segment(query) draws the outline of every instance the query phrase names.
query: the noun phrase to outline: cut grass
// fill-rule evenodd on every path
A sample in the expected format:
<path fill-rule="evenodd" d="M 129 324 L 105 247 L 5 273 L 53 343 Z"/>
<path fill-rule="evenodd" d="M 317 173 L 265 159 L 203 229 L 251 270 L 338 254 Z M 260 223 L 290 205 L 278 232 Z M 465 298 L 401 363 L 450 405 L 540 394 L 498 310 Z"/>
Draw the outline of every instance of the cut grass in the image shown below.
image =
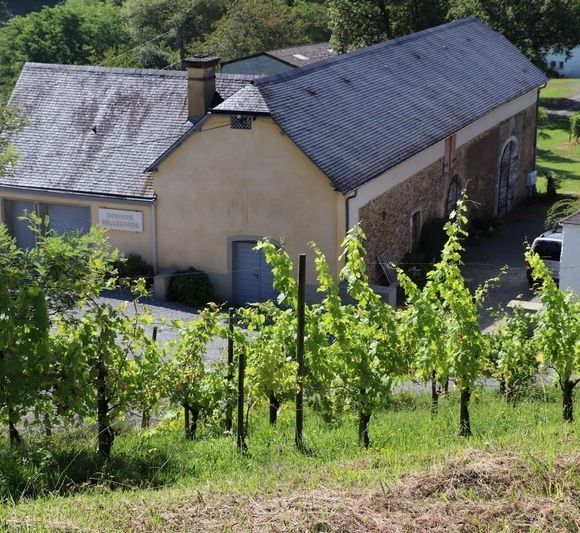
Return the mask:
<path fill-rule="evenodd" d="M 369 491 L 383 491 L 395 485 L 402 476 L 427 469 L 461 454 L 467 448 L 515 452 L 529 464 L 553 465 L 561 456 L 580 453 L 579 424 L 566 425 L 561 422 L 561 408 L 558 393 L 550 388 L 546 402 L 541 394 L 512 408 L 490 391 L 475 393 L 472 407 L 473 439 L 463 439 L 457 436 L 457 399 L 455 394 L 441 401 L 440 414 L 434 419 L 429 415 L 429 397 L 398 396 L 390 409 L 376 414 L 371 421 L 372 448 L 367 451 L 357 447 L 355 417 L 346 416 L 333 426 L 329 426 L 313 413 L 307 413 L 306 424 L 307 453 L 299 453 L 293 445 L 293 423 L 290 404 L 285 405 L 276 428 L 269 427 L 265 411 L 257 411 L 250 419 L 247 456 L 239 457 L 231 437 L 207 435 L 194 443 L 185 441 L 176 422 L 148 432 L 128 432 L 119 436 L 115 444 L 112 467 L 105 471 L 93 453 L 94 442 L 77 433 L 75 442 L 69 434 L 56 437 L 52 442 L 34 441 L 35 456 L 7 464 L 6 448 L 0 458 L 0 474 L 3 485 L 11 471 L 13 478 L 10 496 L 15 502 L 6 504 L 0 512 L 0 526 L 38 530 L 73 530 L 85 528 L 102 531 L 172 529 L 173 520 L 183 531 L 205 517 L 198 513 L 223 511 L 221 531 L 232 523 L 232 512 L 247 513 L 252 501 L 269 509 L 276 508 L 275 499 L 307 501 L 322 490 L 335 495 L 344 493 L 344 506 L 361 492 L 361 501 L 367 501 Z M 308 522 L 295 529 L 308 529 Z M 25 479 L 35 471 L 37 478 Z M 321 516 L 333 509 L 320 510 Z M 576 472 L 573 483 L 579 482 Z"/>
<path fill-rule="evenodd" d="M 550 80 L 545 88 L 541 90 L 540 99 L 540 105 L 550 108 L 555 106 L 561 108 L 562 104 L 562 100 L 568 99 L 575 96 L 580 95 L 580 79 L 576 78 L 556 78 Z"/>
<path fill-rule="evenodd" d="M 546 180 L 542 174 L 548 171 L 555 171 L 562 179 L 560 192 L 564 194 L 573 194 L 580 195 L 580 145 L 574 141 L 569 142 L 569 123 L 566 117 L 554 121 L 544 130 L 548 137 L 538 137 L 537 166 L 541 174 L 538 187 L 541 192 L 546 190 Z M 577 102 L 572 101 L 571 97 L 580 96 L 580 79 L 552 79 L 540 94 L 540 105 L 544 106 L 551 110 L 565 110 L 572 109 Z"/>
<path fill-rule="evenodd" d="M 573 194 L 580 195 L 580 144 L 573 140 L 569 143 L 568 123 L 567 118 L 559 121 L 551 123 L 545 131 L 550 137 L 538 139 L 537 162 L 537 166 L 541 174 L 549 171 L 553 171 L 562 178 L 560 192 L 564 194 Z M 539 186 L 540 190 L 545 190 L 545 179 L 542 178 Z"/>

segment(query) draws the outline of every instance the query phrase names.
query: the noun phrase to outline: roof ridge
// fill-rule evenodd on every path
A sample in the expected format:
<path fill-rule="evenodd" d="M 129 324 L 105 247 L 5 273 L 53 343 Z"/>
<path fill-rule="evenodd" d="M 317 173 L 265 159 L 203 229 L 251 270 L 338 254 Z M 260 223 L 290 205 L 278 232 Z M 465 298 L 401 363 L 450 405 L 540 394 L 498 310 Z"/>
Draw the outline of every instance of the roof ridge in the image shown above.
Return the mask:
<path fill-rule="evenodd" d="M 266 50 L 261 53 L 265 54 L 269 54 L 269 53 L 300 48 L 304 48 L 309 47 L 323 45 L 329 45 L 331 44 L 329 40 L 325 40 L 327 41 L 322 41 L 318 42 L 301 44 L 297 45 L 289 46 Z"/>
<path fill-rule="evenodd" d="M 260 87 L 273 83 L 280 82 L 300 77 L 314 70 L 323 69 L 338 62 L 344 62 L 373 52 L 380 48 L 387 48 L 399 45 L 406 42 L 415 40 L 431 34 L 446 30 L 450 28 L 470 23 L 476 23 L 492 31 L 495 31 L 481 22 L 474 16 L 470 16 L 420 31 L 402 36 L 355 50 L 351 52 L 334 56 L 309 65 L 305 65 L 292 71 L 273 75 L 257 81 L 257 86 Z"/>
<path fill-rule="evenodd" d="M 23 68 L 43 69 L 63 72 L 70 71 L 92 72 L 98 74 L 114 74 L 130 76 L 174 77 L 186 77 L 186 70 L 173 70 L 135 68 L 117 67 L 112 67 L 93 65 L 79 65 L 55 63 L 26 62 Z M 264 75 L 226 73 L 216 72 L 216 77 L 228 80 L 245 80 L 249 83 L 254 81 L 259 78 L 264 77 Z"/>
<path fill-rule="evenodd" d="M 29 68 L 62 71 L 79 71 L 92 72 L 102 74 L 116 74 L 123 75 L 146 76 L 177 77 L 184 77 L 187 73 L 183 70 L 172 70 L 117 67 L 100 66 L 98 65 L 79 65 L 55 63 L 26 62 L 23 68 Z"/>

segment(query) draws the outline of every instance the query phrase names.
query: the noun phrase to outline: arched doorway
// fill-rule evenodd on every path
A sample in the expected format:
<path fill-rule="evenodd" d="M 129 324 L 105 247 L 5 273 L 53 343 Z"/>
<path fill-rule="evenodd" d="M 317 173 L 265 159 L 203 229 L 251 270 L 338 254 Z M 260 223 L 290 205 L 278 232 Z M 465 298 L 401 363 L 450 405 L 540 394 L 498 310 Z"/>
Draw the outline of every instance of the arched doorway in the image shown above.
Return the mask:
<path fill-rule="evenodd" d="M 459 178 L 456 174 L 453 178 L 450 184 L 447 195 L 445 207 L 445 218 L 448 219 L 450 215 L 456 208 L 459 200 L 462 194 L 461 183 Z"/>
<path fill-rule="evenodd" d="M 499 216 L 505 215 L 512 209 L 514 201 L 514 195 L 518 172 L 518 163 L 519 157 L 517 140 L 512 137 L 505 145 L 501 155 L 499 173 L 498 196 L 498 205 L 497 212 Z"/>

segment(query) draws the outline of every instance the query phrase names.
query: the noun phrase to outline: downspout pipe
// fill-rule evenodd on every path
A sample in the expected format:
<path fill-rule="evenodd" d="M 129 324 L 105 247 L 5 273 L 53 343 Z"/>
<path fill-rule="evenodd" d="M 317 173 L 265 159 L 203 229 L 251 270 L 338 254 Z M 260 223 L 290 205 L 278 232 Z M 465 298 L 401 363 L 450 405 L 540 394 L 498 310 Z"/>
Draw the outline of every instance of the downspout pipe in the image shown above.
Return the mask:
<path fill-rule="evenodd" d="M 358 193 L 358 189 L 354 189 L 356 190 L 350 192 L 345 195 L 345 236 L 348 232 L 350 228 L 350 201 L 356 197 Z"/>
<path fill-rule="evenodd" d="M 157 237 L 157 216 L 156 201 L 151 206 L 152 228 L 152 252 L 153 270 L 155 275 L 159 274 L 158 273 L 158 260 Z"/>

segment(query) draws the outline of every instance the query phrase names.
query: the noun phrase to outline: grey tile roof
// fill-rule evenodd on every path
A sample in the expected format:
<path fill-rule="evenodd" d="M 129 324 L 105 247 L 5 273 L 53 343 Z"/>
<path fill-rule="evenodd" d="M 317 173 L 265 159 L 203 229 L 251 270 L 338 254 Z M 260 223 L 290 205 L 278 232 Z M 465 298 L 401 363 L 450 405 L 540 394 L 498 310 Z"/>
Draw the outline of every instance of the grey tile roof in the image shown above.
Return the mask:
<path fill-rule="evenodd" d="M 188 119 L 186 74 L 182 71 L 161 71 L 26 63 L 11 97 L 11 103 L 20 107 L 29 124 L 22 130 L 13 135 L 12 140 L 20 155 L 20 160 L 12 175 L 0 177 L 0 185 L 145 199 L 152 199 L 154 195 L 151 177 L 144 169 L 192 126 Z M 252 77 L 236 75 L 221 75 L 216 80 L 217 91 L 224 100 L 244 87 Z"/>
<path fill-rule="evenodd" d="M 246 86 L 217 106 L 212 109 L 212 112 L 221 113 L 264 114 L 269 114 L 269 110 L 257 87 L 253 85 L 246 85 Z"/>
<path fill-rule="evenodd" d="M 506 38 L 473 18 L 468 18 L 326 60 L 291 72 L 255 81 L 275 121 L 329 178 L 337 190 L 347 192 L 353 190 L 424 149 L 457 131 L 501 105 L 546 83 L 546 76 L 528 61 Z"/>
<path fill-rule="evenodd" d="M 312 64 L 334 56 L 330 42 L 323 42 L 281 49 L 265 51 L 265 54 L 287 63 L 296 67 L 301 67 L 305 65 Z"/>

